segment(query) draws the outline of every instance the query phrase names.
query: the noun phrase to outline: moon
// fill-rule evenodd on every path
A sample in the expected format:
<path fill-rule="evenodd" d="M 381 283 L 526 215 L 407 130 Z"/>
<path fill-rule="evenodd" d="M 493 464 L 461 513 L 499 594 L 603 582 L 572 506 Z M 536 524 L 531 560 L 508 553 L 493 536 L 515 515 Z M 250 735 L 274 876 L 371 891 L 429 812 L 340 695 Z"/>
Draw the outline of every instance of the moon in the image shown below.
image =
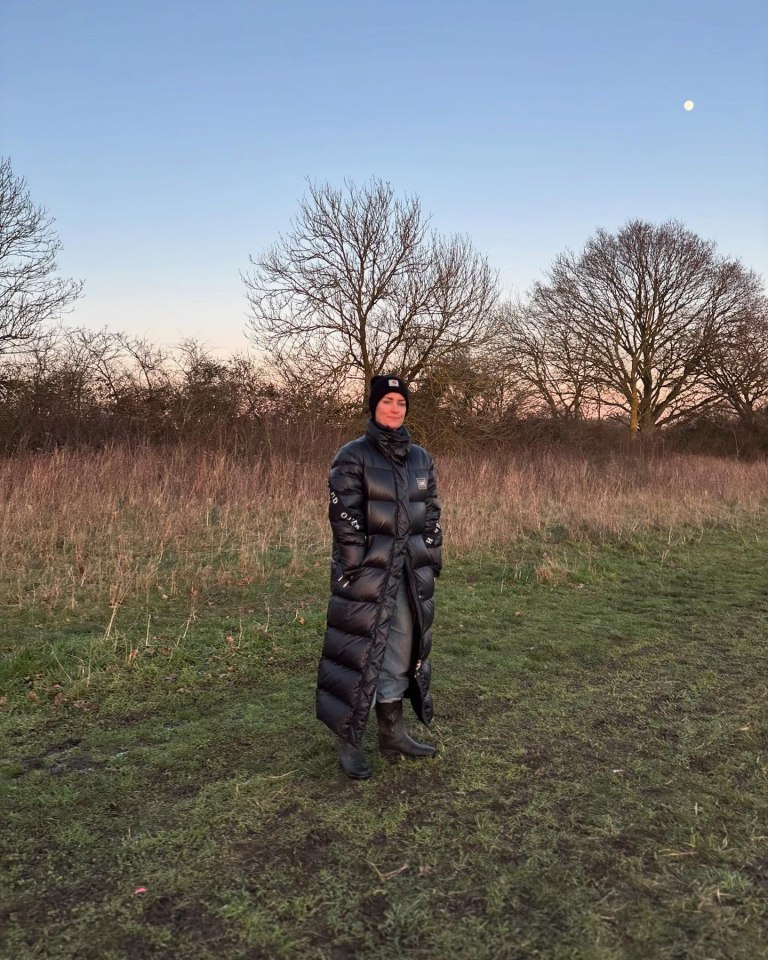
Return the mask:
<path fill-rule="evenodd" d="M 690 111 L 694 109 L 694 101 L 693 101 L 689 99 L 684 102 L 683 106 L 686 111 Z"/>

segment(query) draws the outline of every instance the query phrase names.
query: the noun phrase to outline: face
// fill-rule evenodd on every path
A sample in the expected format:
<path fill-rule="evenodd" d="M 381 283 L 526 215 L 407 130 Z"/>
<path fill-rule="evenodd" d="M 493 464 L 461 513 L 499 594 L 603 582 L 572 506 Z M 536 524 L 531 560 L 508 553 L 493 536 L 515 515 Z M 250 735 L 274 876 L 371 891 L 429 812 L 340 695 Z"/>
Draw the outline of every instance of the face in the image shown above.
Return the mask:
<path fill-rule="evenodd" d="M 401 394 L 392 392 L 384 395 L 375 408 L 375 420 L 379 425 L 392 429 L 396 429 L 403 425 L 407 408 L 406 400 Z"/>

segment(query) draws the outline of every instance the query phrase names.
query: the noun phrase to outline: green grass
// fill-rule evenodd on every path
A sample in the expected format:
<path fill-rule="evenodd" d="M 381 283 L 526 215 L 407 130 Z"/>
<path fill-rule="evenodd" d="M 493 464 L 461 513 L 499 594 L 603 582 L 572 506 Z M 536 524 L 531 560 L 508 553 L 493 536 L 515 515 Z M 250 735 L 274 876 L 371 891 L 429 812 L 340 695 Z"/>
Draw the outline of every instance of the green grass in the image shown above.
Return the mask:
<path fill-rule="evenodd" d="M 518 544 L 507 555 L 452 558 L 440 583 L 434 654 L 437 759 L 389 766 L 375 754 L 372 727 L 367 739 L 375 776 L 364 784 L 345 780 L 335 762 L 331 735 L 313 719 L 315 667 L 323 628 L 327 574 L 324 564 L 265 583 L 223 585 L 207 595 L 131 599 L 115 613 L 95 603 L 86 611 L 4 609 L 2 632 L 3 826 L 2 955 L 19 959 L 268 958 L 474 958 L 749 960 L 768 954 L 768 751 L 768 625 L 767 528 L 746 523 L 739 532 L 710 529 L 672 543 L 652 537 L 614 546 Z"/>

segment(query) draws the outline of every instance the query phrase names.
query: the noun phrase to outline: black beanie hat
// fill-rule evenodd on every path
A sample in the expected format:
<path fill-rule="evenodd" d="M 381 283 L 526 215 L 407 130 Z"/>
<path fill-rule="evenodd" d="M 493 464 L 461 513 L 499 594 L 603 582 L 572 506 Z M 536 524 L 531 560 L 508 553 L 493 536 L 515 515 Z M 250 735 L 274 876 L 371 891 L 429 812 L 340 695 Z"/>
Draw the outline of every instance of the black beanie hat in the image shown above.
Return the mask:
<path fill-rule="evenodd" d="M 371 417 L 374 418 L 377 405 L 384 396 L 389 393 L 397 393 L 403 396 L 406 402 L 406 413 L 408 412 L 409 400 L 409 392 L 406 383 L 400 378 L 394 375 L 380 375 L 375 376 L 371 379 L 369 399 L 369 409 Z"/>

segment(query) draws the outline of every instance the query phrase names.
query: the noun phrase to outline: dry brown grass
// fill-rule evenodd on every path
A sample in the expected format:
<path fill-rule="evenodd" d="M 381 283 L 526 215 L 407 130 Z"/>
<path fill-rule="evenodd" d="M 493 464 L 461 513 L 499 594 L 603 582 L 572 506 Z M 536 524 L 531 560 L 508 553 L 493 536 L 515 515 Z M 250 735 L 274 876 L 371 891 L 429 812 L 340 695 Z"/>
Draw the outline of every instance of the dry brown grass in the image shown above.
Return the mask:
<path fill-rule="evenodd" d="M 697 455 L 626 452 L 622 455 L 591 457 L 553 448 L 533 452 L 517 451 L 504 459 L 445 458 L 440 462 L 441 495 L 446 503 L 451 542 L 463 550 L 485 544 L 502 545 L 527 534 L 557 531 L 561 539 L 598 539 L 630 537 L 643 530 L 678 530 L 710 524 L 739 525 L 746 516 L 753 516 L 768 505 L 768 461 L 742 462 Z"/>
<path fill-rule="evenodd" d="M 19 456 L 0 461 L 0 603 L 25 608 L 41 603 L 74 607 L 88 599 L 120 604 L 128 595 L 194 593 L 210 586 L 269 576 L 277 567 L 295 570 L 325 560 L 329 547 L 325 487 L 327 463 L 299 463 L 280 456 L 248 463 L 219 453 L 115 449 L 96 453 L 61 451 L 52 454 Z M 628 537 L 648 528 L 678 530 L 717 522 L 736 526 L 765 509 L 768 496 L 768 461 L 744 463 L 691 455 L 635 455 L 594 460 L 554 449 L 546 451 L 516 451 L 503 458 L 444 456 L 438 464 L 447 540 L 453 553 L 509 545 L 523 535 L 556 533 L 558 538 L 597 539 Z"/>
<path fill-rule="evenodd" d="M 130 594 L 152 591 L 174 596 L 180 591 L 198 591 L 209 584 L 266 575 L 280 557 L 295 565 L 324 546 L 325 534 L 320 518 L 324 501 L 324 481 L 317 470 L 282 459 L 247 463 L 232 461 L 222 454 L 190 453 L 181 449 L 132 452 L 117 449 L 96 453 L 61 451 L 48 455 L 18 457 L 0 462 L 0 577 L 2 602 L 22 606 L 36 602 L 65 602 L 74 607 L 85 595 L 107 592 L 113 606 Z"/>

